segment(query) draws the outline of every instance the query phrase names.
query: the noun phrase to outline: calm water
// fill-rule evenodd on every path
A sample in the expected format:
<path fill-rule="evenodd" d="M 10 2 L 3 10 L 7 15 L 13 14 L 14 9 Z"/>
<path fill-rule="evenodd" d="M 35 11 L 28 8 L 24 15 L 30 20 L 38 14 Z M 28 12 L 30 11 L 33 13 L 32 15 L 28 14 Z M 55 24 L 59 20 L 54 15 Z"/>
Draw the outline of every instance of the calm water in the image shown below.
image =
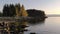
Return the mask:
<path fill-rule="evenodd" d="M 29 31 L 27 32 L 25 32 L 25 34 L 29 34 L 31 32 L 36 32 L 38 34 L 60 34 L 60 17 L 48 17 L 45 21 L 41 23 L 29 25 L 31 26 L 29 27 L 28 28 Z"/>

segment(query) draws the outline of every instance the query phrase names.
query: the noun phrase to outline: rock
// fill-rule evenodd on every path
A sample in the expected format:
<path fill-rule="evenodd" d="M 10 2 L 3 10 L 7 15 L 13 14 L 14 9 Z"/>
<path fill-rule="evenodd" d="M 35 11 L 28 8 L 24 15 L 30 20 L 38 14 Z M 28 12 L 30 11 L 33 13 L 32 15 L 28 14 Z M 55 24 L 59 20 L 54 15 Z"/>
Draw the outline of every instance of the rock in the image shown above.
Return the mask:
<path fill-rule="evenodd" d="M 29 33 L 32 34 L 37 34 L 35 33 Z"/>

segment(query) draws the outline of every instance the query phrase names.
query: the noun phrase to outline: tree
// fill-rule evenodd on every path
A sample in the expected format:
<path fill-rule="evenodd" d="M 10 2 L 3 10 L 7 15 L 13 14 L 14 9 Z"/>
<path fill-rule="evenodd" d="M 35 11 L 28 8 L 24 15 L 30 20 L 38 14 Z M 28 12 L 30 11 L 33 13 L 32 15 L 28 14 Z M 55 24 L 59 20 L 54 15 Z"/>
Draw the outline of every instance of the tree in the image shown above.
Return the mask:
<path fill-rule="evenodd" d="M 16 13 L 15 6 L 13 4 L 7 5 L 9 4 L 5 4 L 3 8 L 3 16 L 6 17 L 11 17 L 15 15 Z"/>
<path fill-rule="evenodd" d="M 10 4 L 9 9 L 9 13 L 10 11 L 9 15 L 12 16 L 16 15 L 16 13 L 15 6 L 12 4 Z"/>
<path fill-rule="evenodd" d="M 4 16 L 3 15 L 2 11 L 1 13 L 0 11 L 0 17 Z"/>
<path fill-rule="evenodd" d="M 7 4 L 5 4 L 3 8 L 3 16 L 8 16 L 8 14 L 9 8 Z"/>

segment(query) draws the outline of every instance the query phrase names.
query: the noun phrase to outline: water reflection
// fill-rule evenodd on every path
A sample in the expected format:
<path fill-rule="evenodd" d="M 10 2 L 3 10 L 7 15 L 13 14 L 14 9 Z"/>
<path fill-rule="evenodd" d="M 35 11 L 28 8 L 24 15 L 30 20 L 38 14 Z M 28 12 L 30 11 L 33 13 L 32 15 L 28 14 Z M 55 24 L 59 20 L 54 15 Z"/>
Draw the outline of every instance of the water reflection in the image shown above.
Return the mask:
<path fill-rule="evenodd" d="M 36 22 L 31 22 L 31 23 L 27 21 L 23 21 L 19 22 L 10 22 L 4 23 L 6 22 L 0 23 L 0 30 L 1 34 L 25 34 L 25 31 L 27 31 L 27 33 L 26 34 L 30 33 L 28 34 L 30 34 L 31 30 L 29 32 L 28 30 L 30 29 L 28 28 L 32 29 L 30 28 L 32 25 L 34 29 L 35 27 L 33 26 L 39 25 L 45 24 L 43 23 L 46 21 Z M 27 29 L 25 28 L 28 27 Z M 1 25 L 2 25 L 2 26 L 1 27 Z M 29 24 L 29 27 L 28 26 Z"/>
<path fill-rule="evenodd" d="M 24 32 L 24 34 L 36 33 L 35 34 L 38 34 L 37 29 L 38 31 L 40 30 L 39 28 L 40 28 L 40 26 L 44 26 L 45 23 L 45 20 L 44 21 L 40 21 L 40 22 L 39 21 L 36 21 L 36 22 L 28 22 L 29 27 L 27 27 L 28 30 L 27 32 Z M 39 30 L 38 29 L 39 29 Z"/>
<path fill-rule="evenodd" d="M 31 25 L 35 25 L 40 24 L 40 25 L 45 23 L 45 19 L 44 21 L 36 22 L 30 22 L 32 23 L 29 22 L 30 27 Z"/>
<path fill-rule="evenodd" d="M 42 26 L 44 26 L 45 22 L 46 21 L 40 21 L 42 22 L 38 22 L 32 23 L 34 22 L 29 23 L 29 25 L 28 30 L 30 31 L 28 31 L 24 34 L 28 34 L 32 32 L 33 33 L 39 34 L 38 33 L 38 31 L 41 32 L 39 31 Z M 40 28 L 40 26 L 41 26 L 41 27 Z"/>
<path fill-rule="evenodd" d="M 24 34 L 29 34 L 30 32 L 34 32 L 38 34 L 60 34 L 60 17 L 50 17 L 44 21 L 45 22 L 41 24 L 41 23 L 33 25 L 27 28 L 30 30 L 31 31 L 29 31 Z"/>

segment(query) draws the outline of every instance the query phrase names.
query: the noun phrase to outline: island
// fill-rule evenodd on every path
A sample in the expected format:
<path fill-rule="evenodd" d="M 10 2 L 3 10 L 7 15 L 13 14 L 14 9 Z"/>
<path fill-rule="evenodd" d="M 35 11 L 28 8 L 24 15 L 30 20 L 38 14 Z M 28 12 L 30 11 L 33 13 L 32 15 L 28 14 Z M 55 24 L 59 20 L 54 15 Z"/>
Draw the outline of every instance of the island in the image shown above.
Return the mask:
<path fill-rule="evenodd" d="M 47 18 L 47 17 L 44 11 L 42 10 L 30 9 L 28 9 L 27 12 L 29 17 L 33 17 L 30 22 L 32 21 L 37 22 L 46 20 L 44 19 Z"/>

